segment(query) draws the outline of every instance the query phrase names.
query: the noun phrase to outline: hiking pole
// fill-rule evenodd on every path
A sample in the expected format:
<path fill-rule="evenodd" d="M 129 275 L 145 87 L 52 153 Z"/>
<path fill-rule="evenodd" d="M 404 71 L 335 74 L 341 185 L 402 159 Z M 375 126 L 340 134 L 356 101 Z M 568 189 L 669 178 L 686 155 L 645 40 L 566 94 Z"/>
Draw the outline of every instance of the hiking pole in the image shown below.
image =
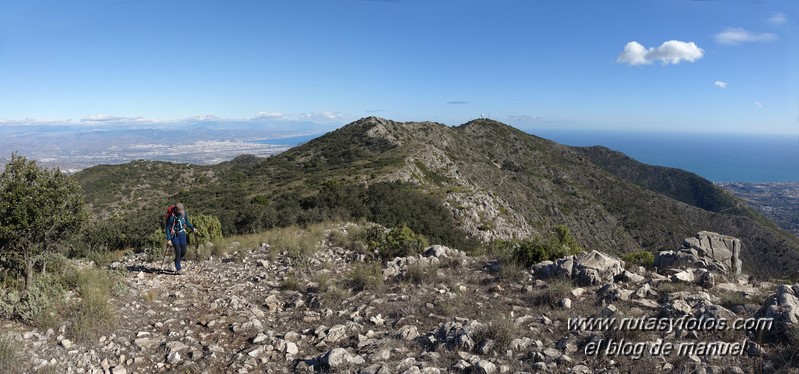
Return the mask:
<path fill-rule="evenodd" d="M 164 266 L 165 260 L 167 256 L 169 247 L 169 244 L 165 244 L 164 257 L 163 255 L 162 263 L 159 269 L 162 271 L 164 271 Z"/>

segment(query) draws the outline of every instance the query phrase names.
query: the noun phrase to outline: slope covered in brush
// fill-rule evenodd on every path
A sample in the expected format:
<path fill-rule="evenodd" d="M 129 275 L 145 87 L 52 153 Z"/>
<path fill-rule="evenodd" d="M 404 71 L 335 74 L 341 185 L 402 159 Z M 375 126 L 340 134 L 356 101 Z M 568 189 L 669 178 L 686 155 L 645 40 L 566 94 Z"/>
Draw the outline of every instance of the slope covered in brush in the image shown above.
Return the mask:
<path fill-rule="evenodd" d="M 618 254 L 643 250 L 675 249 L 683 239 L 705 229 L 741 238 L 745 246 L 744 262 L 749 271 L 761 275 L 790 273 L 799 262 L 799 240 L 785 234 L 747 209 L 729 209 L 744 206 L 737 198 L 720 193 L 706 180 L 671 169 L 643 167 L 617 154 L 571 148 L 520 131 L 496 121 L 476 120 L 454 128 L 431 122 L 401 123 L 369 116 L 278 155 L 266 159 L 244 156 L 209 168 L 155 163 L 153 167 L 132 164 L 108 167 L 103 172 L 119 186 L 146 185 L 150 188 L 128 190 L 127 200 L 141 198 L 149 203 L 127 212 L 142 212 L 147 207 L 181 199 L 193 210 L 219 217 L 226 233 L 252 232 L 272 227 L 308 223 L 331 219 L 365 219 L 391 226 L 403 223 L 439 242 L 468 249 L 498 239 L 528 239 L 547 236 L 557 227 L 565 224 L 583 247 Z M 108 210 L 115 202 L 90 194 L 88 198 L 95 208 Z M 96 185 L 102 178 L 91 170 L 77 175 L 88 185 Z M 162 184 L 164 168 L 190 175 L 190 179 L 173 178 Z"/>

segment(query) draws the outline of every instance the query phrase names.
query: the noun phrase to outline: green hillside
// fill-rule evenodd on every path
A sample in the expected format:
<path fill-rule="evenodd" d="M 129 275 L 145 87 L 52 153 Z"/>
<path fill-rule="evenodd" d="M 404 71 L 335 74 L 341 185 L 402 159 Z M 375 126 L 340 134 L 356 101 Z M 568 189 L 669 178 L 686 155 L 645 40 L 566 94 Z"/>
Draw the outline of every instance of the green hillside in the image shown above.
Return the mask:
<path fill-rule="evenodd" d="M 566 225 L 583 247 L 617 254 L 642 250 L 675 249 L 683 239 L 705 229 L 742 238 L 745 247 L 744 262 L 750 272 L 763 276 L 790 273 L 799 262 L 799 239 L 785 234 L 737 199 L 697 176 L 676 170 L 645 166 L 622 155 L 599 149 L 576 149 L 536 137 L 492 120 L 476 120 L 454 128 L 431 122 L 402 123 L 369 116 L 279 155 L 263 159 L 244 155 L 229 162 L 207 167 L 140 161 L 124 165 L 95 167 L 76 174 L 94 210 L 106 215 L 156 220 L 164 204 L 178 200 L 186 203 L 190 211 L 218 216 L 227 234 L 253 232 L 277 226 L 312 223 L 328 219 L 366 219 L 390 226 L 403 223 L 437 241 L 467 249 L 498 239 L 528 239 L 547 235 L 559 225 Z"/>

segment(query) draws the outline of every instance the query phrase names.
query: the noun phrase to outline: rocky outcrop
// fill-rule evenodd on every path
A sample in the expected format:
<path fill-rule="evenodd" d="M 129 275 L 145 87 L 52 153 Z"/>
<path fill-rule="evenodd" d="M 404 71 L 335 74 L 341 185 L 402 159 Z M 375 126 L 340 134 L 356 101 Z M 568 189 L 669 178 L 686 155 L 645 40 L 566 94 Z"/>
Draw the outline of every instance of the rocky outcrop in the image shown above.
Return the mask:
<path fill-rule="evenodd" d="M 694 237 L 686 238 L 681 247 L 676 251 L 661 251 L 656 255 L 654 264 L 660 272 L 675 268 L 684 269 L 694 269 L 698 268 L 705 269 L 724 275 L 739 276 L 742 268 L 741 255 L 741 241 L 733 237 L 712 232 L 701 231 Z"/>
<path fill-rule="evenodd" d="M 542 279 L 554 277 L 560 277 L 574 279 L 578 285 L 585 286 L 596 285 L 602 282 L 612 282 L 616 276 L 624 272 L 624 261 L 595 250 L 590 252 L 565 257 L 554 262 L 550 261 L 544 261 L 533 266 L 532 271 L 535 275 Z"/>
<path fill-rule="evenodd" d="M 791 340 L 794 339 L 791 332 L 799 328 L 799 284 L 790 285 L 784 284 L 777 287 L 775 291 L 763 304 L 756 314 L 757 318 L 771 318 L 775 322 L 774 327 L 770 332 L 775 335 Z"/>

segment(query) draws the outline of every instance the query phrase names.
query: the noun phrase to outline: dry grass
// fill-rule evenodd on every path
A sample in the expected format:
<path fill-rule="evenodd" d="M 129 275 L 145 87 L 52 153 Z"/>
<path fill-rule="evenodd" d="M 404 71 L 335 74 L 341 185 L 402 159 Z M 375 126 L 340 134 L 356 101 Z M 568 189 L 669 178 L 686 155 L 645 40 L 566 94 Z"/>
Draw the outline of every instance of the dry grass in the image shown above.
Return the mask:
<path fill-rule="evenodd" d="M 148 289 L 148 290 L 142 293 L 142 299 L 148 302 L 151 302 L 155 301 L 156 297 L 158 296 L 158 292 L 154 289 Z"/>
<path fill-rule="evenodd" d="M 330 230 L 327 239 L 329 245 L 344 248 L 359 253 L 366 253 L 368 249 L 366 234 L 367 230 L 363 226 L 355 225 L 347 225 L 344 229 L 337 227 Z"/>
<path fill-rule="evenodd" d="M 349 289 L 335 285 L 330 284 L 332 285 L 328 285 L 322 294 L 322 300 L 323 305 L 330 307 L 334 307 L 352 295 L 352 293 Z"/>
<path fill-rule="evenodd" d="M 461 314 L 466 302 L 464 296 L 459 292 L 454 294 L 454 296 L 447 298 L 438 300 L 434 303 L 437 312 L 442 315 L 448 317 L 452 317 L 457 316 Z"/>
<path fill-rule="evenodd" d="M 306 292 L 306 288 L 302 281 L 302 278 L 298 276 L 298 274 L 294 271 L 289 271 L 284 278 L 283 289 L 287 290 L 296 291 L 304 293 Z"/>
<path fill-rule="evenodd" d="M 0 372 L 5 373 L 11 373 L 19 370 L 19 364 L 22 362 L 23 358 L 18 345 L 10 336 L 4 335 L 0 337 Z"/>
<path fill-rule="evenodd" d="M 498 278 L 504 281 L 517 282 L 521 283 L 525 281 L 527 277 L 527 273 L 525 270 L 524 266 L 515 261 L 506 259 L 501 262 L 499 270 L 497 274 Z"/>
<path fill-rule="evenodd" d="M 568 297 L 572 297 L 571 292 L 575 286 L 571 279 L 563 278 L 553 278 L 548 280 L 547 281 L 547 287 L 540 291 L 535 300 L 535 304 L 540 305 L 544 305 L 552 307 L 560 307 L 561 300 Z"/>
<path fill-rule="evenodd" d="M 512 340 L 520 336 L 520 329 L 514 324 L 512 319 L 508 316 L 503 314 L 498 313 L 491 316 L 491 317 L 484 327 L 474 332 L 474 339 L 478 346 L 489 340 L 493 340 L 495 344 L 494 350 L 503 352 L 509 347 Z"/>
<path fill-rule="evenodd" d="M 428 284 L 435 283 L 438 279 L 438 271 L 439 267 L 436 265 L 422 265 L 417 263 L 415 264 L 408 265 L 403 280 L 412 284 Z"/>
<path fill-rule="evenodd" d="M 259 233 L 246 235 L 238 235 L 227 237 L 217 245 L 211 247 L 211 255 L 221 256 L 231 251 L 249 250 L 260 247 L 262 243 L 270 244 L 270 254 L 286 253 L 289 257 L 295 260 L 307 258 L 318 249 L 324 239 L 331 223 L 323 223 L 311 225 L 307 227 L 293 226 L 273 229 Z"/>
<path fill-rule="evenodd" d="M 382 268 L 379 263 L 365 263 L 363 264 L 357 264 L 352 268 L 343 281 L 343 284 L 349 288 L 354 292 L 359 292 L 364 290 L 379 291 L 383 286 Z"/>
<path fill-rule="evenodd" d="M 73 272 L 67 282 L 79 290 L 80 297 L 79 301 L 70 307 L 68 313 L 69 325 L 66 333 L 74 340 L 80 342 L 89 341 L 105 333 L 113 328 L 116 317 L 116 313 L 109 301 L 112 295 L 119 288 L 120 280 L 117 275 L 100 269 L 91 268 Z"/>

